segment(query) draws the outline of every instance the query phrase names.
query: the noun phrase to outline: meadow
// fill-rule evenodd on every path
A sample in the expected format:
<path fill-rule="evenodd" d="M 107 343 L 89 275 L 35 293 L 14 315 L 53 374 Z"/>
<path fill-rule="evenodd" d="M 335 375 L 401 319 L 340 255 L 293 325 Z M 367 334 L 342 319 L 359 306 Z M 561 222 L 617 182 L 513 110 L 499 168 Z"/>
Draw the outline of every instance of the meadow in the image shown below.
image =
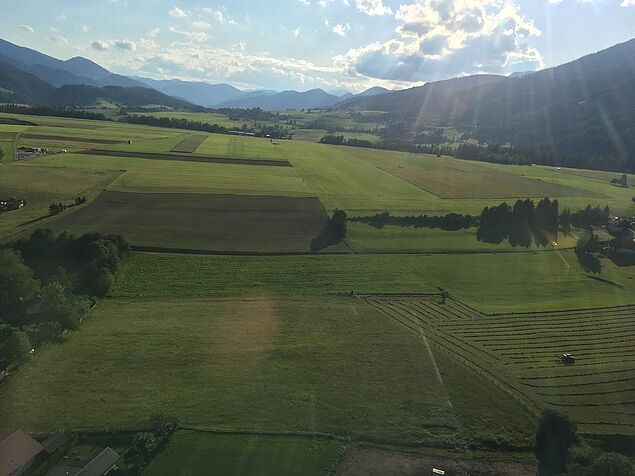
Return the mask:
<path fill-rule="evenodd" d="M 456 301 L 450 301 L 444 305 L 415 297 L 411 298 L 369 297 L 370 303 L 416 333 L 422 332 L 437 346 L 470 366 L 484 378 L 491 380 L 531 408 L 550 407 L 570 415 L 583 433 L 606 433 L 635 434 L 632 394 L 635 377 L 632 369 L 635 356 L 631 344 L 635 330 L 632 323 L 635 312 L 634 306 L 549 313 L 509 314 L 486 316 Z M 575 354 L 576 365 L 565 365 L 559 358 L 565 352 Z"/>
<path fill-rule="evenodd" d="M 196 474 L 200 468 L 204 468 L 207 475 L 255 475 L 262 474 L 262 469 L 267 468 L 273 474 L 285 474 L 322 475 L 330 473 L 346 450 L 346 446 L 343 442 L 325 439 L 311 439 L 306 437 L 259 435 L 235 435 L 183 430 L 177 433 L 168 449 L 155 460 L 147 471 L 147 475 L 186 474 Z"/>
<path fill-rule="evenodd" d="M 180 417 L 182 426 L 169 447 L 150 465 L 149 474 L 169 474 L 176 469 L 208 465 L 211 471 L 249 475 L 265 465 L 290 473 L 299 467 L 322 475 L 333 468 L 354 442 L 372 442 L 420 449 L 433 447 L 465 455 L 473 451 L 530 451 L 538 411 L 549 406 L 570 414 L 586 434 L 635 434 L 632 418 L 633 357 L 629 344 L 635 300 L 635 269 L 601 258 L 595 273 L 582 266 L 573 250 L 579 230 L 558 236 L 556 245 L 522 247 L 478 242 L 475 227 L 454 231 L 349 222 L 346 240 L 319 253 L 310 253 L 309 243 L 336 208 L 355 218 L 389 211 L 393 215 L 479 214 L 485 206 L 548 195 L 574 210 L 590 205 L 609 206 L 614 213 L 635 213 L 632 190 L 611 185 L 612 173 L 487 164 L 426 155 L 317 144 L 317 133 L 329 127 L 371 127 L 351 116 L 325 112 L 297 112 L 292 119 L 315 130 L 297 130 L 296 139 L 278 141 L 95 121 L 28 116 L 33 125 L 0 125 L 2 148 L 23 145 L 68 151 L 0 165 L 0 197 L 15 195 L 28 201 L 24 209 L 0 214 L 0 242 L 22 237 L 39 227 L 124 233 L 134 246 L 170 248 L 187 253 L 132 252 L 120 266 L 108 298 L 101 300 L 78 329 L 42 351 L 0 386 L 0 421 L 32 431 L 87 430 L 98 432 L 145 428 L 151 415 L 162 412 Z M 88 203 L 48 216 L 49 203 L 70 203 L 84 195 Z M 574 366 L 564 367 L 554 359 L 559 353 L 571 351 L 580 358 Z M 448 304 L 439 304 L 441 289 L 449 294 Z"/>

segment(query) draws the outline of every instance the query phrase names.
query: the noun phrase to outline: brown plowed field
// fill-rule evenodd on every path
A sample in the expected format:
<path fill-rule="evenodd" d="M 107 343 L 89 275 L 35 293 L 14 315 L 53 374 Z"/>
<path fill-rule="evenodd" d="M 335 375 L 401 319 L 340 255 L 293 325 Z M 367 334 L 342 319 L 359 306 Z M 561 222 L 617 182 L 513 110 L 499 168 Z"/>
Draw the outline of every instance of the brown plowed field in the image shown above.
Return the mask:
<path fill-rule="evenodd" d="M 250 252 L 309 252 L 311 240 L 320 234 L 327 220 L 326 212 L 317 198 L 309 197 L 252 196 L 205 194 L 169 194 L 116 192 L 106 191 L 85 208 L 62 217 L 53 224 L 56 229 L 68 229 L 76 233 L 92 231 L 124 234 L 133 245 L 171 249 Z"/>

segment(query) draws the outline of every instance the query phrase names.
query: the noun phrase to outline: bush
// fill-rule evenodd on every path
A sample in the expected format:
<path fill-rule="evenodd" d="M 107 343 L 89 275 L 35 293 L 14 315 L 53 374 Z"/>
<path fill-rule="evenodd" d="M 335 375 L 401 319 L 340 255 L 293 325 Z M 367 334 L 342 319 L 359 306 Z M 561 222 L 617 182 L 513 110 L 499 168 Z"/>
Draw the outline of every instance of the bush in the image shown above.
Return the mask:
<path fill-rule="evenodd" d="M 542 414 L 536 434 L 535 451 L 536 456 L 539 462 L 541 474 L 548 475 L 559 474 L 564 471 L 569 459 L 569 451 L 573 444 L 577 442 L 576 429 L 576 425 L 566 416 L 560 414 L 552 410 L 545 410 Z"/>

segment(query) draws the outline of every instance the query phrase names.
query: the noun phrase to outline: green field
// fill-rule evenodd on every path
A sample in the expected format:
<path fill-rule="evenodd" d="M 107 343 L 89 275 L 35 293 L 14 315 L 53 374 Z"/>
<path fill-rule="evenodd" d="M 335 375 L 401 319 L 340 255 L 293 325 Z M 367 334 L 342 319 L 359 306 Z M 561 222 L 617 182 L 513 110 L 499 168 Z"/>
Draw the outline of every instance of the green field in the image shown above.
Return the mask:
<path fill-rule="evenodd" d="M 370 303 L 410 329 L 415 334 L 423 331 L 435 345 L 473 367 L 483 378 L 491 380 L 533 408 L 548 406 L 569 414 L 584 433 L 612 433 L 635 434 L 632 394 L 635 375 L 632 368 L 635 357 L 632 348 L 634 307 L 548 313 L 514 314 L 486 316 L 453 300 L 444 305 L 417 298 L 394 299 L 389 297 L 368 299 Z M 565 352 L 573 353 L 577 360 L 574 366 L 564 365 L 558 358 Z"/>
<path fill-rule="evenodd" d="M 634 435 L 632 323 L 635 300 L 635 268 L 600 258 L 597 272 L 583 269 L 574 251 L 580 229 L 553 239 L 557 244 L 524 247 L 478 242 L 476 227 L 454 231 L 389 225 L 379 228 L 350 220 L 345 241 L 314 254 L 308 245 L 336 208 L 355 218 L 387 212 L 394 216 L 461 214 L 479 215 L 485 206 L 548 195 L 574 211 L 590 205 L 609 206 L 614 214 L 634 214 L 633 189 L 613 186 L 611 173 L 532 166 L 503 166 L 428 155 L 318 144 L 326 129 L 348 129 L 343 136 L 374 139 L 349 130 L 370 130 L 378 125 L 352 113 L 322 111 L 288 113 L 295 139 L 281 141 L 107 122 L 32 116 L 0 115 L 30 121 L 36 126 L 0 125 L 0 145 L 5 151 L 21 145 L 68 151 L 0 165 L 0 198 L 15 196 L 28 201 L 24 209 L 0 214 L 0 242 L 4 244 L 40 228 L 125 233 L 133 246 L 155 246 L 171 253 L 132 252 L 120 266 L 111 290 L 75 331 L 45 349 L 37 348 L 30 361 L 0 384 L 0 425 L 43 433 L 66 430 L 102 432 L 145 429 L 156 412 L 180 417 L 181 425 L 169 447 L 149 466 L 148 474 L 211 474 L 258 474 L 263 466 L 278 474 L 327 474 L 358 441 L 422 450 L 432 447 L 462 455 L 493 451 L 530 452 L 538 411 L 552 407 L 570 414 L 585 434 Z M 221 124 L 223 115 L 169 112 L 153 114 Z M 51 202 L 68 204 L 83 195 L 89 202 L 51 218 L 47 211 Z M 574 352 L 580 361 L 566 368 L 555 359 L 563 352 Z M 448 304 L 439 304 L 441 289 L 449 292 Z"/>
<path fill-rule="evenodd" d="M 286 475 L 321 475 L 328 474 L 340 459 L 346 448 L 341 442 L 330 440 L 314 440 L 304 437 L 251 435 L 230 435 L 183 430 L 177 433 L 170 446 L 147 470 L 148 475 L 190 474 L 189 475 L 201 474 L 202 467 L 207 475 L 256 475 L 263 474 L 263 468 L 267 468 L 267 474 Z"/>
<path fill-rule="evenodd" d="M 449 254 L 427 255 L 356 255 L 260 257 L 220 256 L 190 256 L 159 254 L 134 254 L 124 265 L 114 289 L 114 296 L 130 297 L 259 295 L 263 293 L 279 295 L 322 295 L 354 292 L 358 294 L 414 294 L 435 292 L 442 287 L 458 298 L 485 312 L 516 312 L 600 307 L 635 303 L 635 268 L 619 268 L 606 259 L 602 261 L 602 282 L 581 269 L 573 251 L 562 252 Z"/>

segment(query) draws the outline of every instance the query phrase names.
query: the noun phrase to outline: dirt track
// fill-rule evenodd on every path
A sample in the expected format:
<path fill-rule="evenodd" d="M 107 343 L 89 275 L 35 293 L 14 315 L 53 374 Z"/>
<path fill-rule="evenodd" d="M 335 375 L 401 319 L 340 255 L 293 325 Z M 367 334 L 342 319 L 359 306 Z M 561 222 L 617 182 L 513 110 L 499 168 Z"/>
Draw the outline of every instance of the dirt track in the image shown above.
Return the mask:
<path fill-rule="evenodd" d="M 335 472 L 338 476 L 406 476 L 431 475 L 433 468 L 444 470 L 447 476 L 537 476 L 537 468 L 530 464 L 507 462 L 489 462 L 453 459 L 444 457 L 369 448 L 354 448 L 348 452 L 339 464 Z"/>
<path fill-rule="evenodd" d="M 165 160 L 182 161 L 197 162 L 218 163 L 240 165 L 255 166 L 292 167 L 291 163 L 285 160 L 261 159 L 245 159 L 231 158 L 211 157 L 188 155 L 180 155 L 165 153 L 152 153 L 125 151 L 120 151 L 96 149 L 93 149 L 82 152 L 83 154 L 104 156 L 109 157 L 125 157 L 155 160 Z"/>

